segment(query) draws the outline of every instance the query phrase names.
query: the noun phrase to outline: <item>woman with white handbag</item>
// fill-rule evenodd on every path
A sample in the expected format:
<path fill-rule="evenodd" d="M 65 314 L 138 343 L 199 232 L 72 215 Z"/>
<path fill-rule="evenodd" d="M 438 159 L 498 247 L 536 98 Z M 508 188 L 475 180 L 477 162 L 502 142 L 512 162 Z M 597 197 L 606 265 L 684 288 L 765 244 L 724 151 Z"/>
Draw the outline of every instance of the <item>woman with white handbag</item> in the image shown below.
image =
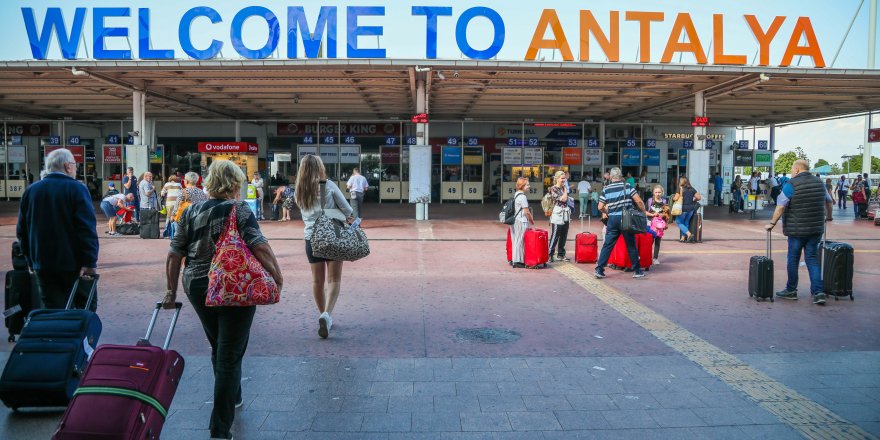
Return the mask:
<path fill-rule="evenodd" d="M 354 220 L 352 215 L 353 211 L 343 193 L 333 181 L 327 179 L 325 167 L 319 156 L 305 155 L 300 162 L 296 181 L 294 198 L 301 211 L 303 221 L 305 226 L 304 231 L 306 255 L 311 267 L 313 282 L 313 295 L 320 314 L 318 334 L 322 338 L 327 338 L 332 325 L 331 315 L 339 295 L 343 260 L 324 258 L 314 255 L 312 241 L 316 239 L 315 234 L 316 223 L 324 217 L 350 223 Z M 327 288 L 325 293 L 325 280 Z"/>

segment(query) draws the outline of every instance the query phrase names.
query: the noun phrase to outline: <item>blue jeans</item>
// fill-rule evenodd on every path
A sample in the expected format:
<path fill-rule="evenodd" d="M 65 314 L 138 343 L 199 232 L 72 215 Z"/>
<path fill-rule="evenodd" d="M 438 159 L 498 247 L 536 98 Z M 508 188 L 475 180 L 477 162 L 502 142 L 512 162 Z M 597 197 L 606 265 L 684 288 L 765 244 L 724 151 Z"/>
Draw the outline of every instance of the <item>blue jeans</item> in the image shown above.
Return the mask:
<path fill-rule="evenodd" d="M 589 194 L 585 193 L 579 193 L 579 200 L 580 204 L 579 208 L 580 208 L 579 212 L 580 216 L 585 216 L 587 215 L 589 204 L 588 206 L 589 200 Z"/>
<path fill-rule="evenodd" d="M 786 290 L 793 291 L 797 291 L 798 279 L 798 271 L 801 254 L 802 250 L 808 271 L 810 280 L 810 288 L 811 294 L 815 294 L 823 292 L 823 284 L 820 266 L 818 260 L 819 244 L 821 240 L 821 233 L 816 235 L 795 237 L 796 236 L 788 236 L 787 272 L 788 278 L 786 285 Z"/>
<path fill-rule="evenodd" d="M 607 265 L 610 255 L 616 244 L 621 234 L 625 242 L 630 259 L 633 265 L 632 269 L 636 271 L 640 270 L 639 255 L 636 245 L 635 235 L 631 233 L 621 232 L 621 225 L 622 215 L 609 215 L 603 246 L 601 250 L 597 264 L 596 271 L 603 271 Z"/>
<path fill-rule="evenodd" d="M 721 189 L 717 188 L 716 188 L 714 192 L 714 204 L 717 206 L 722 206 L 722 193 Z"/>
<path fill-rule="evenodd" d="M 676 223 L 680 230 L 682 236 L 687 236 L 688 232 L 689 223 L 692 217 L 693 217 L 694 211 L 690 211 L 688 212 L 684 212 L 680 215 L 676 217 Z"/>

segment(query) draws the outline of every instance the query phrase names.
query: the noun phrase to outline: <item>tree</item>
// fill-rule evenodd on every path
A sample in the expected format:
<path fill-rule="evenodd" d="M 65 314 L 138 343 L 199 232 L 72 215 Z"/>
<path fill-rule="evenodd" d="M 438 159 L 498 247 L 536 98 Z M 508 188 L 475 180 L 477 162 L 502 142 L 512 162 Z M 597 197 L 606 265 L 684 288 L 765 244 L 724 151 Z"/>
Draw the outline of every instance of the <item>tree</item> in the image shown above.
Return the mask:
<path fill-rule="evenodd" d="M 813 167 L 814 168 L 818 168 L 822 166 L 830 165 L 829 162 L 824 159 L 821 159 L 821 158 L 817 160 Z"/>
<path fill-rule="evenodd" d="M 776 173 L 780 174 L 785 173 L 790 173 L 793 163 L 797 160 L 801 159 L 809 161 L 808 157 L 801 147 L 796 147 L 794 150 L 783 153 L 776 157 L 774 169 Z"/>
<path fill-rule="evenodd" d="M 841 173 L 854 173 L 856 172 L 861 173 L 862 171 L 863 157 L 860 155 L 851 158 L 841 164 Z M 880 173 L 880 158 L 872 156 L 871 165 L 871 173 Z"/>
<path fill-rule="evenodd" d="M 843 170 L 839 164 L 835 163 L 833 164 L 832 165 L 832 169 L 831 174 L 836 175 L 838 175 L 843 174 Z"/>

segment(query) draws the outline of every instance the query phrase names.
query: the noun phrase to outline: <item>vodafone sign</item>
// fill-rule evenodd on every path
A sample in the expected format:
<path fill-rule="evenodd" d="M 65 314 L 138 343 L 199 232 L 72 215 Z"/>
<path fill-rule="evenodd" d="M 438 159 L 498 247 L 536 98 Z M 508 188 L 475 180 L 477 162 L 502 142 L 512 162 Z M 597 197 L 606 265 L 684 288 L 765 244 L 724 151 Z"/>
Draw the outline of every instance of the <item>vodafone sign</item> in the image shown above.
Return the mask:
<path fill-rule="evenodd" d="M 245 142 L 200 142 L 198 145 L 198 151 L 204 153 L 241 153 L 258 154 L 258 145 L 253 143 Z"/>
<path fill-rule="evenodd" d="M 874 128 L 868 130 L 868 142 L 880 142 L 880 128 Z"/>

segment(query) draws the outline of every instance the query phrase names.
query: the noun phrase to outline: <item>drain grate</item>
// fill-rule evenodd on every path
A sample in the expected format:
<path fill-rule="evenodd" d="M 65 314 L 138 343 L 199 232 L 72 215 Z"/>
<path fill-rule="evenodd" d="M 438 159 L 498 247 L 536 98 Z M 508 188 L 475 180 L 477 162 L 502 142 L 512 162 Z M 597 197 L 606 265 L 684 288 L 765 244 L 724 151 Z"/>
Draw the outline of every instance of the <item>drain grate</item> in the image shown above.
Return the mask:
<path fill-rule="evenodd" d="M 491 344 L 500 344 L 514 342 L 521 338 L 521 334 L 511 329 L 493 328 L 477 328 L 473 329 L 461 329 L 456 331 L 456 338 L 461 341 Z"/>

